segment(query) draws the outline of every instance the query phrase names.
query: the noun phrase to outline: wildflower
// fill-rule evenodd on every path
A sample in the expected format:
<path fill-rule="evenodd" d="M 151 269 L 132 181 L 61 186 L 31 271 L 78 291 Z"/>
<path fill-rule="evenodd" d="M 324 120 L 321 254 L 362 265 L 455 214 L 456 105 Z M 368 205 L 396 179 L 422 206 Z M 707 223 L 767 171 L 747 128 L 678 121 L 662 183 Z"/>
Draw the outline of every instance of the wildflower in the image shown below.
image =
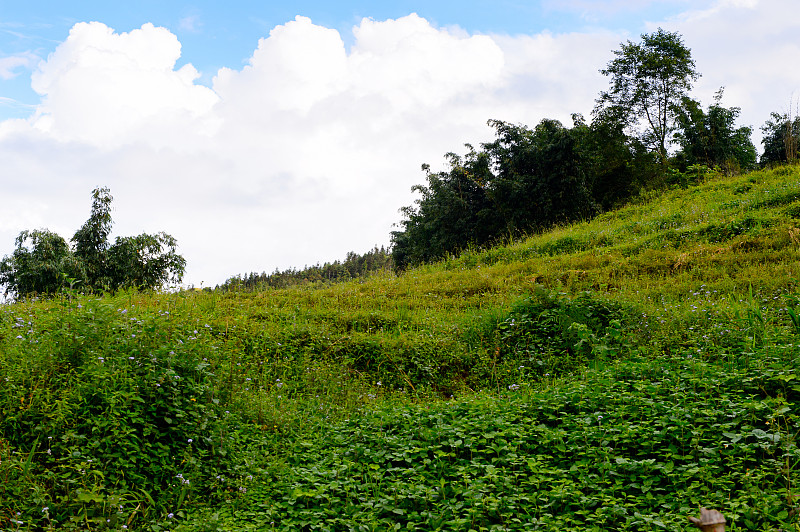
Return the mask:
<path fill-rule="evenodd" d="M 166 516 L 171 519 L 174 518 L 174 514 L 172 513 L 170 513 Z"/>
<path fill-rule="evenodd" d="M 508 386 L 509 391 L 510 390 L 515 390 L 519 389 L 520 386 L 517 384 L 512 384 Z"/>
<path fill-rule="evenodd" d="M 49 511 L 49 507 L 43 507 L 42 509 L 42 513 L 45 513 Z"/>
<path fill-rule="evenodd" d="M 23 336 L 19 335 L 17 335 L 16 338 L 19 339 L 24 339 Z"/>
<path fill-rule="evenodd" d="M 193 441 L 192 437 L 191 439 L 190 437 L 188 440 L 188 443 L 192 443 Z"/>

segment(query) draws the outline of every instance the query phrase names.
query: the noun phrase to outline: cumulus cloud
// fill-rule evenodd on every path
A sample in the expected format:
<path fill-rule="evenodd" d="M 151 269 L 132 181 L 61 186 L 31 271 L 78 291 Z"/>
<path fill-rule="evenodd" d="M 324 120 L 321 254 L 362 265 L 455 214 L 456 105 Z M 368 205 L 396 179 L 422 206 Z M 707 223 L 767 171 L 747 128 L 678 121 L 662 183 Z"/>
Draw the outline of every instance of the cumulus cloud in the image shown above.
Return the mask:
<path fill-rule="evenodd" d="M 363 19 L 354 29 L 349 50 L 338 32 L 300 16 L 275 28 L 260 41 L 244 67 L 218 70 L 209 88 L 200 84 L 197 70 L 190 64 L 178 67 L 182 45 L 171 31 L 148 24 L 123 34 L 99 22 L 77 23 L 63 43 L 35 69 L 32 84 L 42 99 L 30 119 L 0 122 L 0 155 L 6 174 L 16 178 L 4 191 L 7 207 L 0 219 L 0 255 L 9 253 L 19 230 L 46 226 L 68 238 L 89 214 L 91 189 L 108 185 L 115 197 L 115 235 L 164 230 L 174 235 L 188 261 L 187 282 L 215 284 L 236 273 L 284 268 L 343 258 L 347 251 L 365 252 L 375 244 L 387 244 L 399 208 L 414 201 L 409 187 L 423 181 L 421 162 L 440 167 L 445 153 L 493 137 L 485 122 L 492 118 L 533 125 L 545 117 L 569 122 L 571 112 L 588 114 L 607 81 L 599 73 L 626 36 L 607 31 L 519 36 L 470 34 L 457 28 L 438 28 L 415 14 L 392 20 Z M 780 19 L 786 36 L 771 43 L 738 26 L 745 18 L 752 29 L 765 21 L 759 9 L 728 1 L 713 5 L 716 11 L 697 11 L 663 24 L 682 31 L 711 87 L 727 85 L 726 104 L 746 106 L 747 99 L 763 98 L 761 121 L 785 95 L 769 98 L 764 87 L 777 80 L 788 89 L 797 77 L 788 68 L 773 72 L 763 58 L 779 52 L 793 54 L 793 23 Z M 737 50 L 735 62 L 725 50 Z"/>
<path fill-rule="evenodd" d="M 61 140 L 78 140 L 96 145 L 113 146 L 135 141 L 139 138 L 171 140 L 166 133 L 176 121 L 185 120 L 179 127 L 189 133 L 198 125 L 186 123 L 207 114 L 218 98 L 211 90 L 193 83 L 200 75 L 192 65 L 186 65 L 176 70 L 174 65 L 180 56 L 181 46 L 176 36 L 167 30 L 147 24 L 131 32 L 118 34 L 101 22 L 76 23 L 65 41 L 32 74 L 32 88 L 43 97 L 33 121 L 35 127 Z"/>

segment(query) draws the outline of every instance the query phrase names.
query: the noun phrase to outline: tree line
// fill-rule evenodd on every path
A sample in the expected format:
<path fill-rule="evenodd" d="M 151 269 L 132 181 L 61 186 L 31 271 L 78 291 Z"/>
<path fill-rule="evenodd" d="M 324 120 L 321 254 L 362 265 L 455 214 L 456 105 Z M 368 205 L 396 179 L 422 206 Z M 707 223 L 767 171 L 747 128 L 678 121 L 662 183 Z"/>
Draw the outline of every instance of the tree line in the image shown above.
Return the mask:
<path fill-rule="evenodd" d="M 476 148 L 468 144 L 466 154 L 446 153 L 447 171 L 433 172 L 427 164 L 422 166 L 427 182 L 411 188 L 420 195 L 413 205 L 402 208 L 403 220 L 391 235 L 394 263 L 399 269 L 452 255 L 470 246 L 487 246 L 563 223 L 585 220 L 628 201 L 644 190 L 687 185 L 711 171 L 733 174 L 766 165 L 797 160 L 800 119 L 777 113 L 762 127 L 764 151 L 759 162 L 749 127 L 735 126 L 741 108 L 722 106 L 723 88 L 718 91 L 708 108 L 687 95 L 700 75 L 680 34 L 660 30 L 642 36 L 642 41 L 623 43 L 602 73 L 610 78 L 609 88 L 598 96 L 590 121 L 575 113 L 569 127 L 554 119 L 545 119 L 533 128 L 497 120 L 487 122 L 495 131 L 495 139 Z"/>
<path fill-rule="evenodd" d="M 390 271 L 394 270 L 391 251 L 382 246 L 376 247 L 362 255 L 354 252 L 349 252 L 343 261 L 326 262 L 320 265 L 307 266 L 300 270 L 292 268 L 281 271 L 277 269 L 271 274 L 263 272 L 259 274 L 254 272 L 229 278 L 222 284 L 215 288 L 224 291 L 234 291 L 238 290 L 251 291 L 262 290 L 266 288 L 282 288 L 316 282 L 331 283 L 363 278 L 380 271 Z"/>

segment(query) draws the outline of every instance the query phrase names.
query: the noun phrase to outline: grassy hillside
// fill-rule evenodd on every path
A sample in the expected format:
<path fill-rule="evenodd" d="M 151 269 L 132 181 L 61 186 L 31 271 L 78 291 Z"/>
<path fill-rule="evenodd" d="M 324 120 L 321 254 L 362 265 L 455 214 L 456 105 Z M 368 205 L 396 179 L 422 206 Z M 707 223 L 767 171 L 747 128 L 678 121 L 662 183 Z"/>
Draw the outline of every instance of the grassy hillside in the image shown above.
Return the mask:
<path fill-rule="evenodd" d="M 80 529 L 99 530 L 686 530 L 699 505 L 718 508 L 729 518 L 729 530 L 794 530 L 798 528 L 798 429 L 800 302 L 800 167 L 783 167 L 733 178 L 711 177 L 702 185 L 648 198 L 585 223 L 560 228 L 512 245 L 472 252 L 396 276 L 384 275 L 357 282 L 242 293 L 121 294 L 101 298 L 69 294 L 55 300 L 21 302 L 0 308 L 0 530 Z"/>

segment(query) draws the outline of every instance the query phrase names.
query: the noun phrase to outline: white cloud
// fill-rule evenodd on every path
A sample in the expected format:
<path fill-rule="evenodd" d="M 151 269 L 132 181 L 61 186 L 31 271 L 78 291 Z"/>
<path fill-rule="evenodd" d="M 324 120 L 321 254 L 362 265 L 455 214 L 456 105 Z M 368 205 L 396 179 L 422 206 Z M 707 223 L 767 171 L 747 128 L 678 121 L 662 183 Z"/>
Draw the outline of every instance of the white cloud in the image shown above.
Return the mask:
<path fill-rule="evenodd" d="M 712 101 L 713 94 L 721 87 L 725 87 L 723 106 L 741 106 L 740 124 L 754 127 L 754 141 L 760 150 L 760 129 L 772 111 L 787 112 L 791 99 L 800 96 L 800 70 L 794 67 L 800 62 L 800 46 L 796 37 L 800 31 L 800 19 L 792 15 L 797 7 L 795 0 L 719 0 L 707 9 L 693 10 L 661 24 L 667 31 L 680 31 L 686 45 L 691 48 L 696 65 L 702 76 L 696 84 L 695 96 L 707 105 Z"/>
<path fill-rule="evenodd" d="M 343 258 L 347 251 L 364 252 L 375 244 L 387 244 L 400 207 L 412 203 L 411 186 L 424 180 L 419 164 L 426 162 L 440 169 L 445 153 L 492 138 L 485 120 L 493 118 L 531 125 L 546 117 L 569 122 L 571 112 L 589 113 L 607 81 L 599 73 L 626 35 L 605 32 L 519 36 L 471 35 L 457 28 L 437 28 L 414 14 L 394 20 L 363 20 L 353 30 L 353 45 L 347 50 L 339 33 L 301 17 L 277 27 L 259 42 L 246 66 L 240 69 L 222 68 L 209 88 L 198 84 L 198 72 L 190 65 L 177 68 L 181 46 L 175 34 L 149 24 L 123 34 L 97 22 L 76 24 L 65 41 L 35 70 L 32 87 L 43 97 L 31 119 L 0 122 L 0 160 L 4 160 L 4 199 L 9 208 L 0 219 L 0 256 L 11 252 L 15 235 L 22 229 L 46 226 L 68 238 L 89 214 L 91 189 L 108 185 L 115 197 L 115 235 L 164 230 L 176 236 L 188 261 L 187 282 L 215 284 L 236 273 L 290 267 Z M 704 75 L 697 91 L 706 104 L 720 85 L 727 85 L 725 105 L 752 105 L 757 126 L 786 101 L 797 74 L 780 61 L 793 58 L 795 24 L 782 18 L 778 40 L 739 27 L 760 28 L 789 5 L 776 0 L 754 10 L 728 3 L 715 5 L 715 12 L 693 12 L 661 25 L 682 31 Z"/>
<path fill-rule="evenodd" d="M 198 126 L 193 122 L 207 113 L 218 99 L 211 90 L 193 83 L 200 75 L 190 64 L 175 71 L 175 64 L 180 55 L 181 46 L 176 37 L 166 29 L 147 24 L 132 32 L 118 34 L 101 22 L 75 24 L 65 41 L 32 74 L 32 88 L 43 97 L 33 121 L 34 126 L 61 140 L 80 140 L 94 145 L 117 146 L 142 139 L 152 142 L 172 143 L 174 133 L 195 134 Z"/>
<path fill-rule="evenodd" d="M 27 52 L 21 54 L 3 57 L 0 57 L 0 79 L 9 80 L 19 75 L 21 70 L 30 68 L 39 58 L 31 52 Z"/>

